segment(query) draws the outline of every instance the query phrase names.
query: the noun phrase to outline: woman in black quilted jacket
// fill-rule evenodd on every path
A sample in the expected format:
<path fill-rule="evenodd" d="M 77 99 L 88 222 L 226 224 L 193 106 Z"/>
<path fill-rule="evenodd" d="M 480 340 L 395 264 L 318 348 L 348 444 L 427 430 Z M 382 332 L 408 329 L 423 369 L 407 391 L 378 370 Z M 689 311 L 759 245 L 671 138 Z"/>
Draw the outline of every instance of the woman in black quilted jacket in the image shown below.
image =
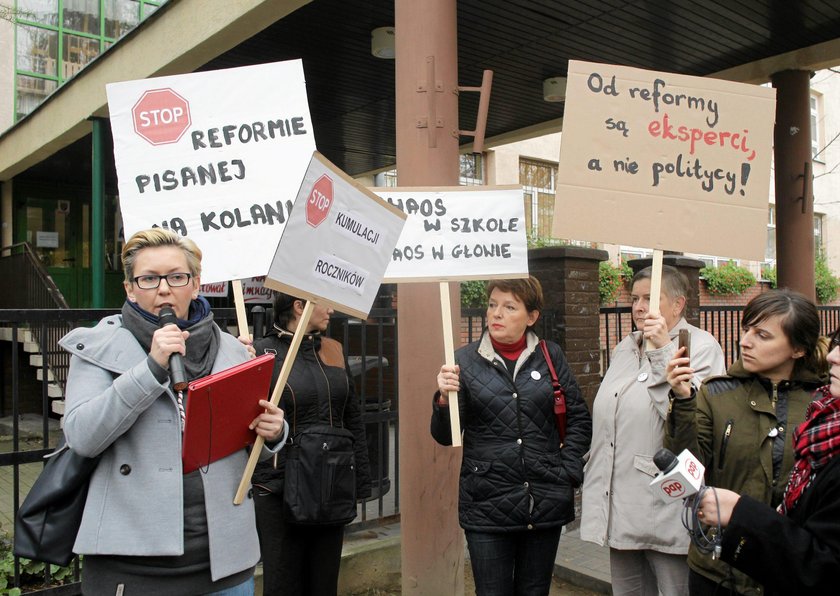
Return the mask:
<path fill-rule="evenodd" d="M 544 303 L 538 279 L 492 280 L 488 285 L 487 327 L 480 340 L 456 350 L 456 366 L 442 366 L 437 378 L 439 392 L 435 394 L 430 433 L 441 445 L 452 445 L 447 392 L 457 390 L 464 448 L 459 488 L 459 519 L 465 531 L 478 596 L 501 595 L 548 595 L 562 526 L 574 520 L 574 489 L 582 482 L 582 455 L 590 448 L 591 418 L 559 345 L 546 341 L 547 352 L 565 396 L 565 425 L 555 416 L 551 368 L 533 330 Z M 565 438 L 561 441 L 559 425 L 564 426 Z"/>
<path fill-rule="evenodd" d="M 299 525 L 284 505 L 284 492 L 288 449 L 283 449 L 276 456 L 257 465 L 252 478 L 257 526 L 263 563 L 263 593 L 274 596 L 334 596 L 337 592 L 338 579 L 345 524 Z M 321 335 L 327 329 L 332 311 L 328 306 L 315 305 L 279 403 L 291 428 L 289 442 L 296 441 L 304 429 L 321 424 L 346 428 L 356 437 L 354 443 L 357 499 L 369 497 L 371 490 L 370 473 L 364 426 L 361 420 L 360 403 L 346 367 L 346 360 L 342 345 L 335 340 Z M 276 383 L 302 315 L 305 301 L 290 295 L 277 293 L 274 302 L 274 317 L 272 330 L 263 338 L 253 343 L 257 354 L 272 353 L 276 355 L 272 384 Z"/>

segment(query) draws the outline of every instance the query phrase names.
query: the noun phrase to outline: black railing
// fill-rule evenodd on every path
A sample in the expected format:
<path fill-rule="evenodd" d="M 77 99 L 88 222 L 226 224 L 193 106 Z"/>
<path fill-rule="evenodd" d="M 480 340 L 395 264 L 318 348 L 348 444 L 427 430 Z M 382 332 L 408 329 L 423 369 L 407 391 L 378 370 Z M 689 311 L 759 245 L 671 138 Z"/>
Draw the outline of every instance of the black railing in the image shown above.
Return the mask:
<path fill-rule="evenodd" d="M 701 306 L 699 327 L 711 333 L 721 345 L 727 367 L 740 357 L 739 345 L 741 337 L 741 319 L 744 306 Z M 634 329 L 630 315 L 631 310 L 629 306 L 621 307 L 604 307 L 600 308 L 601 324 L 601 348 L 604 361 L 602 372 L 606 370 L 612 351 L 620 340 Z M 822 335 L 829 335 L 840 326 L 840 306 L 818 306 Z"/>
<path fill-rule="evenodd" d="M 8 527 L 41 467 L 34 465 L 54 449 L 59 436 L 57 411 L 61 412 L 63 390 L 56 394 L 55 372 L 56 368 L 69 365 L 69 356 L 61 350 L 53 354 L 45 354 L 39 341 L 31 341 L 33 333 L 46 338 L 51 328 L 68 330 L 78 326 L 95 324 L 102 317 L 120 312 L 115 309 L 36 309 L 32 310 L 0 310 L 0 323 L 10 341 L 0 343 L 0 409 L 11 415 L 11 428 L 2 434 L 12 435 L 11 447 L 0 453 L 0 473 L 9 481 L 0 483 L 0 513 L 4 525 Z M 338 314 L 333 316 L 328 333 L 343 343 L 347 352 L 350 370 L 354 377 L 367 434 L 373 484 L 373 497 L 360 506 L 360 512 L 354 527 L 363 527 L 394 519 L 399 514 L 398 451 L 399 428 L 398 419 L 396 310 L 376 308 L 365 321 Z M 217 308 L 212 311 L 219 326 L 236 334 L 236 317 L 234 308 Z M 73 584 L 46 588 L 38 592 L 52 596 L 60 594 L 80 594 L 77 569 Z M 27 426 L 28 440 L 22 427 L 24 419 L 29 423 L 37 419 L 35 430 Z M 15 585 L 20 583 L 20 563 L 17 559 Z M 29 360 L 33 355 L 38 369 L 31 367 Z M 44 584 L 50 585 L 50 577 L 45 570 Z M 11 486 L 11 492 L 2 490 L 3 485 Z M 270 311 L 264 320 L 270 320 Z"/>
<path fill-rule="evenodd" d="M 25 309 L 68 308 L 67 302 L 39 259 L 32 250 L 28 243 L 24 242 L 0 248 L 0 279 L 8 281 L 3 291 L 0 295 L 0 309 Z"/>
<path fill-rule="evenodd" d="M 0 279 L 12 280 L 0 294 L 0 309 L 43 309 L 53 313 L 56 309 L 68 309 L 67 302 L 39 259 L 32 250 L 28 243 L 24 242 L 0 249 Z M 44 378 L 49 378 L 56 388 L 53 392 L 63 392 L 69 358 L 66 354 L 62 355 L 57 344 L 58 340 L 72 328 L 67 321 L 59 317 L 48 317 L 39 320 L 37 325 L 20 325 L 16 332 L 24 343 L 34 343 L 41 346 L 41 365 Z M 5 402 L 0 400 L 0 416 L 6 416 Z"/>

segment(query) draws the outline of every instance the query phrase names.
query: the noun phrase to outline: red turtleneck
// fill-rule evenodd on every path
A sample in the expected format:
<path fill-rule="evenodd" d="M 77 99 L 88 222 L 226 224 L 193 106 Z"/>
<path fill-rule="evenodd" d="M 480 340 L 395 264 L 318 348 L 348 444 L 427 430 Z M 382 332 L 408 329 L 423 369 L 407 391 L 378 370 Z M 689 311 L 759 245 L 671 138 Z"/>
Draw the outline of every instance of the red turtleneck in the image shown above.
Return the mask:
<path fill-rule="evenodd" d="M 516 361 L 524 350 L 526 346 L 526 335 L 524 334 L 518 341 L 508 344 L 499 342 L 491 337 L 491 342 L 496 352 L 504 358 L 510 360 Z"/>

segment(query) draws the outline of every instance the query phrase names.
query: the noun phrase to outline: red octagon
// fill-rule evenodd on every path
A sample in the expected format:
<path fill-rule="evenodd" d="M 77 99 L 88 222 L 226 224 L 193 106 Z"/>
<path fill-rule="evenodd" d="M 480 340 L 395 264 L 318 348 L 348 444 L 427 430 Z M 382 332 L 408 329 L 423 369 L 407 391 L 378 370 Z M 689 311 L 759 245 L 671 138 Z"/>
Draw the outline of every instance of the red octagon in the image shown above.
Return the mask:
<path fill-rule="evenodd" d="M 153 145 L 176 143 L 191 125 L 189 102 L 169 88 L 146 91 L 132 109 L 132 117 L 135 132 Z"/>
<path fill-rule="evenodd" d="M 326 218 L 333 202 L 333 181 L 324 173 L 315 183 L 307 198 L 306 207 L 306 221 L 311 227 L 316 227 L 322 223 Z"/>

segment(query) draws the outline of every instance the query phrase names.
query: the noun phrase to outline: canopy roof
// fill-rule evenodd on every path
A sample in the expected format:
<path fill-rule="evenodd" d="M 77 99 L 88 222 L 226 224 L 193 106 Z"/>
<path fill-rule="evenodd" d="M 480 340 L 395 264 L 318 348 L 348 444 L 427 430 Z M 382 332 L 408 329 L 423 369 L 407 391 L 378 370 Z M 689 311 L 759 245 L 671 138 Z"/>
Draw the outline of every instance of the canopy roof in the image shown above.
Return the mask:
<path fill-rule="evenodd" d="M 394 166 L 395 160 L 395 61 L 376 58 L 370 52 L 370 30 L 395 23 L 392 0 L 246 0 L 236 3 L 215 3 L 213 16 L 199 0 L 179 0 L 170 2 L 55 93 L 32 114 L 0 136 L 0 181 L 22 173 L 25 178 L 89 181 L 89 115 L 106 115 L 104 81 L 240 66 L 302 57 L 318 150 L 353 176 Z M 563 104 L 543 101 L 542 80 L 565 75 L 570 58 L 757 83 L 766 82 L 772 73 L 788 69 L 818 69 L 840 64 L 840 3 L 830 0 L 519 0 L 457 0 L 460 85 L 479 85 L 484 68 L 495 71 L 487 127 L 488 145 L 562 130 Z M 460 129 L 473 129 L 478 102 L 477 94 L 460 95 Z M 107 185 L 115 188 L 112 171 Z"/>

